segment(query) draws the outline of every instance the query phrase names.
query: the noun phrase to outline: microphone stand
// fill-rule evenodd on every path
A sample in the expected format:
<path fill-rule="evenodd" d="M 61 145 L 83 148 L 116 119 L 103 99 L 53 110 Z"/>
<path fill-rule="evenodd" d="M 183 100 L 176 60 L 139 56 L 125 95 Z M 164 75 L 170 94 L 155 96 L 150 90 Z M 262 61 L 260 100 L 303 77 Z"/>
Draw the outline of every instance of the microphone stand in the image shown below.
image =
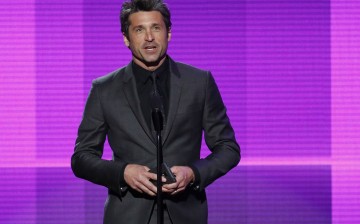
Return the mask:
<path fill-rule="evenodd" d="M 163 206 L 162 187 L 162 166 L 163 162 L 162 147 L 161 132 L 163 128 L 163 117 L 161 112 L 159 108 L 154 108 L 152 111 L 152 118 L 154 126 L 156 133 L 157 156 L 157 179 L 156 183 L 157 187 L 157 223 L 159 224 L 163 224 L 164 218 L 163 210 L 164 210 Z"/>

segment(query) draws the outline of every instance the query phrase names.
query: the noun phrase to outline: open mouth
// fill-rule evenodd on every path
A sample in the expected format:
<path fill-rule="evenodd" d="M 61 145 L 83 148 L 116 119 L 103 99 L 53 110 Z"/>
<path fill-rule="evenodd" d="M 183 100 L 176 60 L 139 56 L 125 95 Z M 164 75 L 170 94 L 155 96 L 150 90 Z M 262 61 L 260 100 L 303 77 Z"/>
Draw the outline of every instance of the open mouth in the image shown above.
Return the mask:
<path fill-rule="evenodd" d="M 143 48 L 146 50 L 149 51 L 154 51 L 156 48 L 156 46 L 147 46 Z"/>

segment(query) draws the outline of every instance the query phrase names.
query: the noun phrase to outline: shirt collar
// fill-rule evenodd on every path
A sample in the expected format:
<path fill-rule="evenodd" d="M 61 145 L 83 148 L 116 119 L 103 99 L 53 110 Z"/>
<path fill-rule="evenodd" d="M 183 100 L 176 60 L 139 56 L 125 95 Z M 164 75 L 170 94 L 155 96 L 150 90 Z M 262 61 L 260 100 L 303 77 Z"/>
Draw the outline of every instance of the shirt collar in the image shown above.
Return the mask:
<path fill-rule="evenodd" d="M 166 72 L 169 68 L 169 59 L 167 56 L 163 64 L 154 71 L 150 71 L 143 68 L 137 64 L 133 61 L 132 60 L 132 64 L 133 72 L 137 82 L 143 83 L 145 84 L 148 80 L 153 72 L 155 72 L 157 73 L 160 80 L 165 79 L 167 74 Z"/>

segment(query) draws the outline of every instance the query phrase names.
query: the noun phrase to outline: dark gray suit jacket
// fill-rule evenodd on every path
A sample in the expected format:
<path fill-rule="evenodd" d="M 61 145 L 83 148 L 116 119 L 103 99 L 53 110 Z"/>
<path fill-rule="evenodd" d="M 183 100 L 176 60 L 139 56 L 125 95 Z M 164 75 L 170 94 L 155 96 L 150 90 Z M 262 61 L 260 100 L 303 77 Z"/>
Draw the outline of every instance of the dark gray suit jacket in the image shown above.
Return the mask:
<path fill-rule="evenodd" d="M 93 81 L 93 85 L 86 103 L 84 114 L 78 132 L 75 149 L 71 163 L 74 174 L 79 177 L 108 188 L 108 197 L 105 204 L 104 223 L 108 224 L 123 223 L 146 224 L 150 216 L 154 199 L 129 189 L 125 192 L 120 191 L 120 182 L 123 177 L 122 171 L 127 163 L 132 163 L 145 165 L 151 168 L 156 166 L 156 147 L 155 140 L 142 114 L 134 76 L 132 72 L 131 64 Z M 165 128 L 162 134 L 164 161 L 170 166 L 192 166 L 196 168 L 200 177 L 198 186 L 192 187 L 174 196 L 165 197 L 165 201 L 174 224 L 207 224 L 207 202 L 204 188 L 223 175 L 238 164 L 240 157 L 240 149 L 235 139 L 234 132 L 226 114 L 226 110 L 217 87 L 210 72 L 197 69 L 188 65 L 175 62 L 170 59 L 170 80 L 169 109 Z M 103 147 L 106 136 L 113 151 L 113 161 L 102 160 Z M 203 130 L 206 142 L 212 153 L 206 158 L 200 160 L 200 149 Z"/>

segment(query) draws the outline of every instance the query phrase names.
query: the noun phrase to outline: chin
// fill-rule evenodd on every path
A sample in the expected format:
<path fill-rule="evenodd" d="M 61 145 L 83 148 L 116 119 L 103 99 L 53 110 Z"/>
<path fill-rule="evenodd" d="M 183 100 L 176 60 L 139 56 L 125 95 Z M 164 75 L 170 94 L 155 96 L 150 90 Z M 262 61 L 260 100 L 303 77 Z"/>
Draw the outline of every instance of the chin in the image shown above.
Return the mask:
<path fill-rule="evenodd" d="M 160 63 L 160 62 L 162 59 L 162 57 L 158 57 L 154 58 L 150 58 L 142 60 L 145 62 L 143 63 L 155 65 L 159 63 Z"/>

